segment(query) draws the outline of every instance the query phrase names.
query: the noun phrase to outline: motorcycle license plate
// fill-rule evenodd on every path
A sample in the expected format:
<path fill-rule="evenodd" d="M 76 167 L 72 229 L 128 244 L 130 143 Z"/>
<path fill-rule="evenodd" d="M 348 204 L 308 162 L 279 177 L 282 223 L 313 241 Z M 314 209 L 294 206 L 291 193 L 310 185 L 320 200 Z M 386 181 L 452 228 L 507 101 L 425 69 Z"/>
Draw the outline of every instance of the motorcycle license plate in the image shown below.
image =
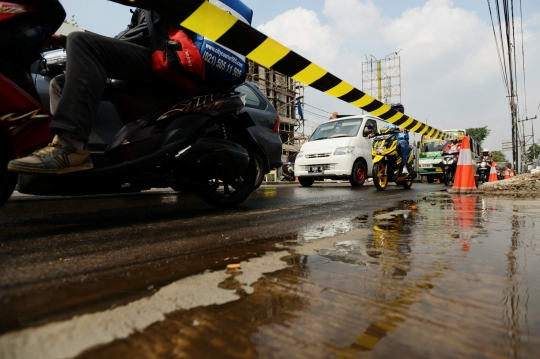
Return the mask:
<path fill-rule="evenodd" d="M 436 168 L 436 170 L 435 168 L 436 172 L 442 172 L 442 168 Z"/>
<path fill-rule="evenodd" d="M 309 166 L 308 171 L 309 172 L 317 173 L 322 172 L 323 172 L 323 166 Z"/>

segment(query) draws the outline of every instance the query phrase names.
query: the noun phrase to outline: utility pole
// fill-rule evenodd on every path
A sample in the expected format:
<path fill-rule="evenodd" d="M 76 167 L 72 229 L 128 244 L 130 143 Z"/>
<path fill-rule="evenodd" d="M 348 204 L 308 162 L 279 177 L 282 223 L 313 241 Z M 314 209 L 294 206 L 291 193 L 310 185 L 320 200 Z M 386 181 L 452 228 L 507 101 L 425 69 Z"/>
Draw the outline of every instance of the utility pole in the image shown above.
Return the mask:
<path fill-rule="evenodd" d="M 522 123 L 522 145 L 521 149 L 522 173 L 525 173 L 527 170 L 527 144 L 530 138 L 533 148 L 533 164 L 536 160 L 536 148 L 534 140 L 534 124 L 533 120 L 537 118 L 536 114 L 533 118 L 526 118 L 522 120 L 517 121 Z M 527 137 L 525 134 L 525 121 L 531 121 L 531 125 L 532 135 Z"/>

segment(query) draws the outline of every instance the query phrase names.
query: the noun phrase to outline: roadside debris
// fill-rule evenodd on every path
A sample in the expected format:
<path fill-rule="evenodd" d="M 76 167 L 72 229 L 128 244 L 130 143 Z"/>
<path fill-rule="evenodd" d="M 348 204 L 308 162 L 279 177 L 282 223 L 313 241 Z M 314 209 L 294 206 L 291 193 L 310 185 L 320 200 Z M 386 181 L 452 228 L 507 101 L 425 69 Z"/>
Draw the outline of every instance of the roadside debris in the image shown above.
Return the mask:
<path fill-rule="evenodd" d="M 240 269 L 241 267 L 241 265 L 239 264 L 228 264 L 227 267 L 227 269 Z"/>
<path fill-rule="evenodd" d="M 478 187 L 487 195 L 492 194 L 496 195 L 515 194 L 530 195 L 531 197 L 540 193 L 540 172 L 532 174 L 525 174 L 516 176 L 511 179 L 494 182 L 487 182 Z"/>

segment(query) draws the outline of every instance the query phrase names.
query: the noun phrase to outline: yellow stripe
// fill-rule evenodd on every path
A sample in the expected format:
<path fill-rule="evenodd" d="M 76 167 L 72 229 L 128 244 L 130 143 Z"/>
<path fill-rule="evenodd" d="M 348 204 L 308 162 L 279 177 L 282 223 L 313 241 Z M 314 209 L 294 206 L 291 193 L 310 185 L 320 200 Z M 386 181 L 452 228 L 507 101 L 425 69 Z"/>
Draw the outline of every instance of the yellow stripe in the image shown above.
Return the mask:
<path fill-rule="evenodd" d="M 398 112 L 395 115 L 388 119 L 386 121 L 390 123 L 393 123 L 398 120 L 404 116 L 402 113 Z"/>
<path fill-rule="evenodd" d="M 317 65 L 312 63 L 297 74 L 292 77 L 295 80 L 303 83 L 308 86 L 325 75 L 328 72 Z"/>
<path fill-rule="evenodd" d="M 428 131 L 429 127 L 425 127 L 422 131 L 416 133 L 422 134 L 420 135 L 423 135 Z"/>
<path fill-rule="evenodd" d="M 182 26 L 215 41 L 231 28 L 235 24 L 238 19 L 231 15 L 225 12 L 209 2 L 204 2 L 196 11 L 180 24 Z"/>
<path fill-rule="evenodd" d="M 387 112 L 391 109 L 388 105 L 384 104 L 382 104 L 384 105 L 380 108 L 370 113 L 375 116 L 379 116 Z"/>
<path fill-rule="evenodd" d="M 410 129 L 411 131 L 416 132 L 416 130 L 422 126 L 423 125 L 422 123 L 415 120 L 411 118 L 412 120 L 417 122 L 415 126 Z"/>
<path fill-rule="evenodd" d="M 407 128 L 413 123 L 414 119 L 410 118 L 406 120 L 402 125 L 403 128 Z"/>
<path fill-rule="evenodd" d="M 265 41 L 250 53 L 246 56 L 256 62 L 262 64 L 263 66 L 270 67 L 287 55 L 291 50 L 272 39 L 268 37 Z"/>
<path fill-rule="evenodd" d="M 343 81 L 331 89 L 326 91 L 325 93 L 329 95 L 337 98 L 344 95 L 348 93 L 355 88 L 353 86 L 349 84 L 344 81 Z"/>
<path fill-rule="evenodd" d="M 431 130 L 428 134 L 428 136 L 433 136 L 435 132 L 435 129 L 433 128 L 431 128 Z"/>
<path fill-rule="evenodd" d="M 368 105 L 375 100 L 374 98 L 366 94 L 363 97 L 356 101 L 351 103 L 352 105 L 360 108 L 364 107 Z"/>

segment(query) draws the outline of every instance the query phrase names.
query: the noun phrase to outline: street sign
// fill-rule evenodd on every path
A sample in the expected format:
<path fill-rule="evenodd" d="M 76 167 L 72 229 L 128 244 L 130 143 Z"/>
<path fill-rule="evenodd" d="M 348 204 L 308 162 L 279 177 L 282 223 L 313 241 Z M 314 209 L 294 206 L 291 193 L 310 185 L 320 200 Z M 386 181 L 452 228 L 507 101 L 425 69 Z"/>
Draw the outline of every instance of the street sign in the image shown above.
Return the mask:
<path fill-rule="evenodd" d="M 506 141 L 502 141 L 502 148 L 503 152 L 505 150 L 512 150 L 513 148 L 512 144 L 512 140 L 508 140 Z"/>

